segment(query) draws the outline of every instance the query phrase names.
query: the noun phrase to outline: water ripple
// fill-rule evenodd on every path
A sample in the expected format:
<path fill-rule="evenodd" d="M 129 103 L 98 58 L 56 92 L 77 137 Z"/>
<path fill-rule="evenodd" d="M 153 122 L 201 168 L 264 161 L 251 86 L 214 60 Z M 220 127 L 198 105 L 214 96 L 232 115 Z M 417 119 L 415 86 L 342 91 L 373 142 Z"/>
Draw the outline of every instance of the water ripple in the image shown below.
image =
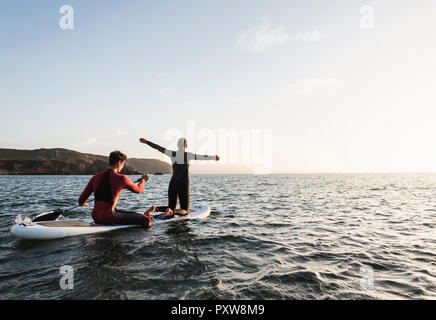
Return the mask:
<path fill-rule="evenodd" d="M 0 299 L 392 299 L 436 299 L 436 237 L 434 231 L 436 224 L 436 175 L 279 175 L 275 176 L 223 175 L 193 175 L 191 181 L 191 203 L 207 203 L 212 209 L 209 219 L 162 225 L 146 230 L 138 229 L 50 241 L 21 241 L 10 237 L 8 233 L 16 214 L 31 214 L 74 205 L 89 177 L 0 176 Z M 169 176 L 153 176 L 141 196 L 123 191 L 118 206 L 138 211 L 153 205 L 165 204 Z M 75 270 L 74 290 L 59 289 L 59 267 L 70 264 Z M 65 218 L 84 218 L 90 215 L 90 208 L 80 208 Z"/>

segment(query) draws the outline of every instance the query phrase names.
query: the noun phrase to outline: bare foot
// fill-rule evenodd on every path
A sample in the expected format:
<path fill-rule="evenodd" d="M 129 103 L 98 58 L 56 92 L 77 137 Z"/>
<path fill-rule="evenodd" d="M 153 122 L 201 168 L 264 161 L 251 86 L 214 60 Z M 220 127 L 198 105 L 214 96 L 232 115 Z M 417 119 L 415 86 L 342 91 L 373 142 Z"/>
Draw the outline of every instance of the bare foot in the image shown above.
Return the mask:
<path fill-rule="evenodd" d="M 146 215 L 150 217 L 152 216 L 150 215 L 156 211 L 156 207 L 154 206 L 153 206 L 151 207 L 146 211 L 145 210 L 144 215 Z"/>
<path fill-rule="evenodd" d="M 184 209 L 179 209 L 175 210 L 174 214 L 181 216 L 185 216 L 188 215 L 188 211 Z"/>
<path fill-rule="evenodd" d="M 160 216 L 160 218 L 164 218 L 169 217 L 174 215 L 173 209 L 172 211 L 170 208 L 167 208 L 164 214 Z"/>

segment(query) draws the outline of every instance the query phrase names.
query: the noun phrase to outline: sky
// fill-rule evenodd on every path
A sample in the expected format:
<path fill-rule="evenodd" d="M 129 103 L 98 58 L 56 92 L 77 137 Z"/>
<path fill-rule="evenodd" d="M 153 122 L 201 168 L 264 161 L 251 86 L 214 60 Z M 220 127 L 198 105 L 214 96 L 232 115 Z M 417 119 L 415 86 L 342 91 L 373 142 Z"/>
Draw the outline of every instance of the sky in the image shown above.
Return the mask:
<path fill-rule="evenodd" d="M 175 148 L 177 137 L 187 137 L 189 151 L 220 156 L 220 162 L 197 162 L 192 167 L 193 173 L 344 173 L 367 172 L 436 172 L 436 125 L 436 2 L 432 0 L 409 1 L 401 0 L 358 1 L 354 0 L 264 1 L 254 0 L 88 1 L 32 1 L 17 0 L 0 2 L 0 147 L 17 149 L 66 148 L 89 153 L 106 155 L 118 148 L 130 157 L 166 159 L 156 151 L 138 142 L 140 136 L 169 148 Z M 59 12 L 63 5 L 68 5 L 74 10 Z"/>

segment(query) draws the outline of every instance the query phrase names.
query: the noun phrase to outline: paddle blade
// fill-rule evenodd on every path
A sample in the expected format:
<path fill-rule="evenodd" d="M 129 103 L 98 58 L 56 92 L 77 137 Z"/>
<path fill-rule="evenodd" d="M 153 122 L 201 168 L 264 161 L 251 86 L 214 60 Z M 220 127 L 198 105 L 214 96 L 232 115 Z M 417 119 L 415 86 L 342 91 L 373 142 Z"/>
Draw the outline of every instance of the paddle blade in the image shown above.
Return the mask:
<path fill-rule="evenodd" d="M 48 212 L 42 213 L 36 216 L 32 219 L 32 222 L 49 221 L 55 221 L 63 212 L 63 211 L 59 209 L 57 210 L 50 211 Z"/>

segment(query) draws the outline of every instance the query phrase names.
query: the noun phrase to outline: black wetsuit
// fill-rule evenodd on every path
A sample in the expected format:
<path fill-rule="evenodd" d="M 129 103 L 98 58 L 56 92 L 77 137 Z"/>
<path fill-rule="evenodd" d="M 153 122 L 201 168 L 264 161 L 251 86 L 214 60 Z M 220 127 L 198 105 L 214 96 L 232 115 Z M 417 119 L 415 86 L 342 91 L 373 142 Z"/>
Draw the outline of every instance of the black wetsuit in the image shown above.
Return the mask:
<path fill-rule="evenodd" d="M 153 148 L 170 157 L 172 162 L 173 173 L 168 190 L 168 207 L 157 207 L 157 211 L 164 211 L 168 208 L 174 211 L 177 203 L 178 198 L 180 202 L 180 208 L 186 211 L 186 214 L 189 210 L 189 164 L 190 160 L 212 160 L 216 159 L 215 156 L 199 155 L 181 150 L 175 151 L 168 150 L 160 146 L 149 141 L 145 143 Z"/>

